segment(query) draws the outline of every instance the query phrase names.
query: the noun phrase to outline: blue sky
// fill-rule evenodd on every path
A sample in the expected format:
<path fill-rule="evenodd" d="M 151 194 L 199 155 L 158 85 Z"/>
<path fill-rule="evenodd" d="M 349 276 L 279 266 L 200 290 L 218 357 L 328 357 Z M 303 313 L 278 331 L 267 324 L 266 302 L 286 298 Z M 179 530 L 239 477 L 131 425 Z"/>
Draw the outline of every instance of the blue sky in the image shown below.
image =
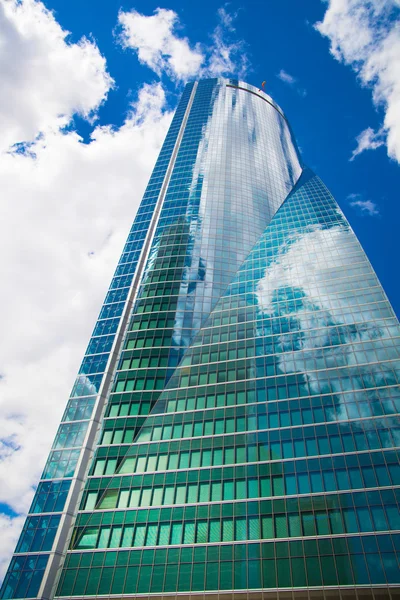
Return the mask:
<path fill-rule="evenodd" d="M 0 570 L 5 568 L 16 541 L 95 320 L 133 218 L 185 82 L 201 75 L 240 76 L 255 86 L 266 80 L 265 91 L 279 103 L 290 121 L 306 164 L 323 179 L 341 206 L 366 251 L 396 311 L 400 314 L 400 285 L 397 275 L 399 205 L 400 121 L 400 30 L 394 26 L 400 15 L 400 0 L 310 0 L 306 2 L 259 0 L 223 2 L 87 0 L 0 0 L 0 77 L 3 92 L 0 98 L 0 185 L 3 195 L 0 241 L 4 265 L 0 312 L 3 316 L 0 358 Z"/>

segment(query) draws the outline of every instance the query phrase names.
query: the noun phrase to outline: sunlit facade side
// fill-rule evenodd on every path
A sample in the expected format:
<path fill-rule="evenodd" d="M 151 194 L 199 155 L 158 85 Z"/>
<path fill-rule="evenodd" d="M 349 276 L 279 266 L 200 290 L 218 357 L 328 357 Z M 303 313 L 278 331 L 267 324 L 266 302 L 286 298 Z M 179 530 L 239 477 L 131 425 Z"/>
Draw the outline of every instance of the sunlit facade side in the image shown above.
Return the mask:
<path fill-rule="evenodd" d="M 191 83 L 186 86 L 142 201 L 94 330 L 14 555 L 2 587 L 1 598 L 53 598 L 77 513 L 87 516 L 97 484 L 107 485 L 187 349 L 248 254 L 301 175 L 299 156 L 285 117 L 272 99 L 252 86 L 237 81 L 214 79 Z"/>
<path fill-rule="evenodd" d="M 246 594 L 247 598 L 335 598 L 392 599 L 400 597 L 399 426 L 400 328 L 389 302 L 353 231 L 329 191 L 314 173 L 302 166 L 289 126 L 280 108 L 265 93 L 241 81 L 202 80 L 186 87 L 122 255 L 2 589 L 2 598 L 134 598 Z"/>
<path fill-rule="evenodd" d="M 325 185 L 306 168 L 299 181 L 271 221 L 201 329 L 112 477 L 93 477 L 82 500 L 83 509 L 79 515 L 57 594 L 59 598 L 117 595 L 162 596 L 245 593 L 251 598 L 347 598 L 398 598 L 399 587 L 398 551 L 400 542 L 399 500 L 399 323 L 357 239 Z"/>

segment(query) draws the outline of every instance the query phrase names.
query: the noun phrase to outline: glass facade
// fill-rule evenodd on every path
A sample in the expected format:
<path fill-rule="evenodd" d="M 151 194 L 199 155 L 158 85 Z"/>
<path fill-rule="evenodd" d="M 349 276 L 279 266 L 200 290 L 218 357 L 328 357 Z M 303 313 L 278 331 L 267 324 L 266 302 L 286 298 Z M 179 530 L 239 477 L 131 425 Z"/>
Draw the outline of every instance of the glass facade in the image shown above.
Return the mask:
<path fill-rule="evenodd" d="M 400 545 L 399 488 L 400 326 L 361 246 L 332 196 L 316 175 L 302 165 L 286 118 L 272 99 L 258 89 L 237 80 L 214 79 L 187 85 L 151 178 L 105 302 L 2 589 L 2 598 L 66 598 L 245 593 L 256 598 L 309 598 L 338 597 L 394 598 L 400 583 L 398 549 Z"/>

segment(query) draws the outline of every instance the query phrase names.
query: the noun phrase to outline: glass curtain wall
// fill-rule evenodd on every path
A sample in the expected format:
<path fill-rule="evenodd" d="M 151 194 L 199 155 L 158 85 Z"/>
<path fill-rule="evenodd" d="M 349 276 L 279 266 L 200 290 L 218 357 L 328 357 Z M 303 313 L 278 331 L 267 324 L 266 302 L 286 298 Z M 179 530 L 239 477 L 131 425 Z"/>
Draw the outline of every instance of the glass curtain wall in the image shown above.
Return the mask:
<path fill-rule="evenodd" d="M 342 587 L 355 594 L 355 588 L 389 598 L 388 588 L 399 583 L 398 548 L 400 543 L 399 496 L 399 324 L 365 254 L 334 199 L 319 178 L 306 168 L 296 187 L 277 212 L 200 331 L 111 479 L 93 477 L 82 502 L 91 508 L 80 513 L 58 591 L 60 597 L 85 595 L 187 593 L 259 590 L 319 590 L 319 597 L 331 597 Z"/>
<path fill-rule="evenodd" d="M 3 598 L 50 596 L 66 549 L 69 527 L 79 507 L 82 485 L 90 468 L 85 490 L 89 489 L 93 477 L 113 474 L 196 334 L 254 244 L 299 177 L 301 169 L 298 153 L 285 117 L 269 97 L 255 88 L 235 81 L 214 79 L 187 84 L 130 233 L 83 361 L 1 593 Z"/>

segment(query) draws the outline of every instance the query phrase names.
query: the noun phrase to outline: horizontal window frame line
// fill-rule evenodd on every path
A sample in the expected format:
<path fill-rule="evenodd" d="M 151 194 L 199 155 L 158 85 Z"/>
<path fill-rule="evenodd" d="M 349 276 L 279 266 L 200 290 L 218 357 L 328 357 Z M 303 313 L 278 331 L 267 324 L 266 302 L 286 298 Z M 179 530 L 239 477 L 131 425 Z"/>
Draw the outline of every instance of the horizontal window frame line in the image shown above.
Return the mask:
<path fill-rule="evenodd" d="M 68 424 L 77 423 L 89 422 L 90 421 L 90 417 L 87 419 L 78 419 L 66 420 L 60 421 L 60 425 Z"/>
<path fill-rule="evenodd" d="M 269 321 L 280 322 L 280 320 L 290 317 L 296 317 L 297 312 L 283 314 L 281 315 L 273 315 L 268 312 L 263 312 L 262 320 L 255 318 L 250 320 L 242 321 L 236 323 L 221 325 L 223 324 L 209 325 L 205 324 L 201 329 L 202 331 L 211 333 L 217 329 L 227 329 L 221 333 L 227 333 L 231 328 L 238 327 L 238 325 L 249 326 L 259 323 L 263 327 L 269 324 L 263 321 Z M 311 310 L 302 312 L 300 316 L 304 317 L 323 314 L 329 311 L 334 318 L 338 312 L 340 314 L 345 310 L 341 308 L 320 308 L 317 310 Z M 363 308 L 374 308 L 373 305 L 382 304 L 391 309 L 391 307 L 387 300 L 383 299 L 375 302 L 360 304 L 354 304 L 349 307 L 349 312 L 358 312 Z M 343 323 L 338 323 L 328 326 L 324 326 L 314 329 L 307 329 L 306 332 L 322 329 L 324 330 L 340 326 L 347 326 Z M 368 321 L 354 321 L 354 325 L 360 324 L 373 323 L 378 319 L 372 319 Z M 299 330 L 284 332 L 285 333 L 299 333 L 299 331 L 304 331 L 304 329 Z M 379 317 L 379 320 L 387 318 L 394 318 L 392 317 Z M 356 311 L 350 309 L 357 307 Z M 152 314 L 150 313 L 138 313 L 141 314 Z M 226 310 L 230 312 L 231 308 Z M 221 315 L 224 311 L 220 311 Z M 367 342 L 372 340 L 364 340 Z M 390 339 L 396 339 L 391 337 Z"/>
<path fill-rule="evenodd" d="M 223 406 L 206 407 L 197 409 L 175 411 L 160 413 L 153 413 L 145 415 L 121 415 L 104 417 L 104 421 L 114 419 L 114 420 L 140 417 L 157 416 L 166 416 L 204 412 L 215 410 L 221 410 L 234 409 L 240 407 L 252 407 L 262 405 L 264 401 L 260 402 L 255 401 L 247 403 L 225 405 Z M 272 403 L 280 404 L 281 403 L 315 398 L 317 396 L 301 396 L 301 397 L 278 399 L 266 401 L 267 407 Z M 399 384 L 394 384 L 390 386 L 382 386 L 378 388 L 373 388 L 374 390 L 379 389 L 388 389 L 397 388 Z M 344 392 L 340 392 L 340 399 L 347 394 L 352 394 L 356 391 L 363 391 L 361 390 L 351 390 Z M 400 413 L 394 413 L 386 414 L 386 413 L 379 416 L 382 418 L 400 415 Z M 333 394 L 326 392 L 326 393 L 317 395 L 319 397 L 324 398 Z M 118 406 L 127 403 L 121 402 L 116 403 L 110 403 L 110 405 Z M 132 392 L 126 391 L 124 392 L 113 392 L 120 394 L 127 394 Z M 342 421 L 329 421 L 329 423 L 342 423 Z M 137 393 L 146 392 L 148 390 L 138 390 Z M 74 421 L 61 421 L 63 423 L 76 422 Z M 321 407 L 310 407 L 308 410 Z M 280 426 L 274 429 L 281 429 L 281 426 Z M 177 399 L 177 401 L 182 400 L 187 400 L 185 399 Z"/>
<path fill-rule="evenodd" d="M 275 428 L 256 429 L 239 432 L 220 433 L 216 434 L 210 434 L 199 436 L 193 436 L 178 438 L 173 438 L 157 440 L 149 440 L 145 442 L 141 442 L 139 441 L 131 443 L 107 444 L 98 444 L 98 447 L 110 447 L 114 446 L 129 447 L 139 445 L 145 443 L 151 444 L 165 442 L 165 443 L 189 440 L 194 440 L 224 437 L 230 435 L 244 435 L 265 432 L 296 430 L 306 428 L 332 425 L 333 424 L 337 424 L 341 425 L 351 423 L 362 421 L 370 421 L 376 419 L 380 419 L 391 418 L 399 416 L 400 418 L 400 413 L 396 413 L 395 415 L 382 415 L 349 419 L 342 421 L 332 421 L 290 426 Z M 177 425 L 183 425 L 186 423 L 177 423 Z M 398 448 L 398 446 L 393 446 L 392 449 Z M 173 426 L 174 422 L 169 425 Z M 287 442 L 291 440 L 283 440 Z"/>
<path fill-rule="evenodd" d="M 116 304 L 121 304 L 119 303 L 126 301 L 124 300 L 115 300 L 103 304 L 101 308 L 108 307 L 112 306 Z M 119 292 L 120 291 L 123 289 L 127 289 L 129 292 L 129 288 L 125 287 L 121 288 L 117 288 Z M 115 291 L 117 290 L 113 290 L 111 291 Z"/>
<path fill-rule="evenodd" d="M 281 500 L 312 497 L 320 498 L 328 496 L 336 495 L 361 493 L 365 491 L 389 490 L 400 489 L 400 484 L 391 486 L 382 486 L 359 488 L 356 489 L 350 488 L 343 490 L 339 490 L 324 492 L 310 492 L 302 494 L 267 496 L 226 500 L 208 501 L 185 503 L 139 506 L 133 506 L 110 508 L 99 508 L 84 510 L 86 509 L 79 510 L 79 514 L 109 513 L 158 509 L 166 508 L 171 509 L 198 506 L 221 505 L 256 502 Z M 122 491 L 135 489 L 141 489 L 149 486 L 142 486 L 138 488 L 131 487 L 127 488 L 121 487 L 117 490 Z M 183 484 L 187 487 L 191 484 L 196 484 L 196 482 L 187 482 L 186 484 L 182 483 L 177 483 L 172 486 L 175 488 Z M 210 480 L 202 482 L 198 481 L 198 486 L 201 483 L 209 484 L 216 483 Z M 30 516 L 37 516 L 49 514 L 50 513 L 34 513 Z M 224 480 L 216 482 L 223 484 Z M 238 481 L 235 479 L 228 481 Z M 247 481 L 248 477 L 243 479 Z M 159 486 L 164 489 L 165 486 Z M 96 490 L 87 490 L 92 492 Z M 112 488 L 113 492 L 116 489 Z"/>
<path fill-rule="evenodd" d="M 114 338 L 115 334 L 108 333 L 104 333 L 104 334 L 97 335 L 95 336 L 91 336 L 90 341 L 91 342 L 94 340 L 99 340 L 103 338 L 108 337 L 110 336 Z M 107 320 L 105 319 L 101 320 L 103 321 Z"/>
<path fill-rule="evenodd" d="M 214 542 L 208 542 L 181 544 L 153 545 L 151 546 L 125 547 L 81 549 L 68 549 L 68 554 L 77 553 L 117 551 L 140 551 L 152 549 L 191 547 L 195 548 L 201 546 L 218 546 L 269 543 L 273 543 L 297 541 L 303 541 L 325 539 L 345 539 L 351 537 L 385 535 L 396 535 L 400 534 L 400 529 L 397 530 L 362 532 L 339 534 L 314 535 L 310 536 L 302 536 L 271 538 L 260 538 L 256 540 L 238 540 Z M 86 525 L 85 527 L 91 527 Z"/>
<path fill-rule="evenodd" d="M 204 600 L 204 598 L 218 595 L 218 599 L 223 600 L 225 597 L 230 600 L 233 593 L 235 598 L 240 595 L 247 600 L 261 600 L 260 594 L 287 593 L 292 593 L 302 592 L 301 600 L 305 599 L 302 594 L 315 591 L 322 592 L 321 600 L 325 598 L 323 593 L 325 590 L 332 591 L 346 591 L 367 590 L 376 591 L 398 589 L 400 584 L 391 583 L 381 584 L 370 584 L 355 584 L 321 585 L 309 587 L 283 587 L 253 588 L 238 588 L 226 589 L 202 590 L 166 592 L 155 592 L 131 593 L 127 592 L 123 594 L 96 594 L 96 600 L 130 600 L 147 600 L 150 598 L 154 598 L 158 600 L 161 598 L 180 598 L 183 600 Z M 54 600 L 87 600 L 88 596 L 76 595 L 72 596 L 56 596 Z M 389 600 L 389 594 L 383 599 Z M 351 598 L 356 599 L 356 593 Z M 296 596 L 292 599 L 297 600 Z"/>
<path fill-rule="evenodd" d="M 359 281 L 360 283 L 364 283 L 366 277 L 374 277 L 375 281 L 373 286 L 361 287 L 355 289 L 354 291 L 360 291 L 368 289 L 375 290 L 376 288 L 381 289 L 383 288 L 377 283 L 377 275 L 372 271 L 368 274 L 359 274 L 344 276 L 329 280 L 329 283 L 334 284 L 339 278 L 342 283 L 349 283 L 353 280 Z M 249 292 L 248 290 L 244 292 L 238 291 L 234 293 L 231 293 L 231 287 L 237 287 L 244 286 L 259 280 L 252 279 L 248 280 L 231 282 L 221 298 L 228 299 L 245 297 Z M 271 304 L 276 305 L 279 301 L 271 302 Z M 217 311 L 220 312 L 227 309 L 222 309 Z M 144 285 L 150 285 L 150 281 L 148 283 Z M 365 263 L 357 263 L 361 265 Z M 152 285 L 156 285 L 155 281 Z M 340 292 L 332 292 L 334 294 Z"/>
<path fill-rule="evenodd" d="M 254 377 L 243 379 L 236 379 L 231 381 L 217 382 L 184 386 L 180 387 L 166 387 L 161 391 L 175 391 L 190 390 L 202 388 L 206 389 L 211 386 L 226 385 L 238 383 L 242 383 L 255 381 L 259 381 L 282 378 L 283 380 L 290 376 L 301 375 L 305 373 L 319 373 L 321 370 L 310 370 L 293 372 L 286 374 L 274 375 L 259 377 Z M 353 391 L 375 390 L 377 389 L 390 388 L 395 386 L 399 386 L 399 384 L 392 384 L 390 385 L 374 386 L 370 388 L 359 388 Z M 322 372 L 357 368 L 353 365 L 346 365 L 341 367 L 332 367 L 321 369 Z M 379 362 L 374 363 L 365 363 L 364 366 L 367 366 L 375 364 L 382 364 Z M 400 359 L 391 359 L 385 362 L 397 361 Z M 302 398 L 302 396 L 298 396 L 298 398 Z M 145 390 L 137 390 L 140 391 L 147 391 Z M 283 399 L 288 401 L 288 398 Z M 308 395 L 304 397 L 310 397 Z"/>
<path fill-rule="evenodd" d="M 39 512 L 34 512 L 36 513 L 29 512 L 27 513 L 27 517 L 37 517 L 46 516 L 61 515 L 63 511 L 61 511 L 63 510 L 59 511 Z"/>
<path fill-rule="evenodd" d="M 243 339 L 229 340 L 222 342 L 218 341 L 216 342 L 196 343 L 198 344 L 193 343 L 190 348 L 195 348 L 212 346 L 216 344 L 222 344 L 231 343 L 236 341 L 255 340 L 259 339 L 259 337 L 251 336 Z M 396 321 L 396 325 L 398 328 L 398 323 L 397 319 L 394 315 L 390 317 L 381 317 L 377 319 L 366 321 L 354 321 L 352 325 L 376 324 L 377 320 L 383 322 L 381 326 L 386 326 L 386 320 Z M 321 329 L 330 330 L 339 326 L 336 324 L 323 327 L 316 327 L 307 329 L 307 333 L 317 332 Z M 211 333 L 215 329 L 228 326 L 223 326 L 220 325 L 216 326 L 206 328 L 205 326 L 200 328 L 200 333 L 206 330 Z M 281 336 L 281 333 L 272 333 L 267 335 L 270 337 Z M 398 335 L 394 337 L 390 336 L 381 339 L 397 339 Z M 298 333 L 298 330 L 291 332 L 285 332 L 286 334 L 291 333 Z M 257 321 L 245 321 L 244 324 L 246 324 Z M 272 317 L 268 320 L 271 320 L 275 317 Z M 367 342 L 372 340 L 364 340 Z"/>
<path fill-rule="evenodd" d="M 146 350 L 150 351 L 155 349 L 159 350 L 166 349 L 171 349 L 171 345 L 166 345 L 164 346 L 152 346 L 148 347 L 130 348 L 125 348 L 121 351 L 123 352 L 136 352 Z M 128 343 L 130 341 L 135 340 L 135 338 L 132 338 L 131 339 L 127 338 Z M 142 338 L 136 338 L 137 339 L 147 339 L 144 337 Z M 134 332 L 130 331 L 129 333 L 136 333 L 136 331 Z M 180 346 L 181 349 L 185 346 Z M 112 392 L 113 395 L 116 392 Z M 123 392 L 117 392 L 120 393 L 125 393 Z M 141 331 L 143 330 L 139 330 L 137 331 Z"/>
<path fill-rule="evenodd" d="M 72 481 L 74 478 L 74 476 L 69 476 L 71 477 L 67 477 L 51 478 L 45 479 L 43 478 L 39 480 L 38 485 L 42 483 L 50 483 L 54 481 L 57 482 L 68 481 Z"/>
<path fill-rule="evenodd" d="M 164 473 L 162 474 L 170 473 L 222 468 L 231 468 L 237 466 L 241 466 L 265 464 L 279 464 L 283 462 L 306 460 L 311 460 L 325 458 L 333 458 L 341 456 L 364 454 L 368 454 L 380 452 L 385 452 L 400 451 L 400 446 L 396 447 L 386 448 L 338 453 L 336 454 L 314 455 L 302 457 L 287 458 L 265 461 L 255 461 L 244 463 L 232 463 L 225 465 L 217 465 L 194 467 L 190 467 L 179 469 L 126 473 L 122 474 L 116 473 L 109 475 L 89 475 L 87 479 L 93 479 L 105 477 L 123 477 L 125 476 L 155 474 Z M 50 481 L 48 480 L 40 480 L 43 481 Z"/>
<path fill-rule="evenodd" d="M 55 448 L 57 447 L 52 447 L 50 450 L 51 454 L 53 452 L 68 450 L 75 450 L 84 448 L 83 444 L 79 446 L 75 446 L 61 447 Z M 67 424 L 72 423 L 74 423 L 74 421 L 68 421 Z M 74 476 L 70 477 L 73 479 L 76 477 Z"/>
<path fill-rule="evenodd" d="M 120 369 L 116 370 L 116 375 L 120 373 L 127 373 L 131 372 L 131 371 L 136 373 L 137 371 L 142 372 L 146 372 L 150 370 L 161 370 L 159 369 L 167 370 L 168 368 L 172 369 L 166 365 L 164 366 L 158 366 L 136 367 L 131 367 L 128 369 Z M 152 390 L 138 390 L 141 391 L 154 391 Z M 153 358 L 152 356 L 148 357 L 143 357 L 146 358 Z M 155 356 L 154 358 L 159 358 L 161 357 Z M 128 350 L 126 351 L 130 352 L 133 350 Z M 124 360 L 132 360 L 128 358 Z M 121 393 L 119 392 L 112 392 L 115 393 Z M 171 367 L 175 369 L 177 368 L 175 367 Z M 400 357 L 399 355 L 399 359 L 400 361 Z"/>
<path fill-rule="evenodd" d="M 169 284 L 182 282 L 182 278 L 176 279 L 157 281 L 147 281 L 142 284 L 143 286 L 148 285 L 156 285 L 162 283 L 167 283 Z M 363 274 L 358 274 L 354 275 L 350 275 L 346 277 L 341 276 L 336 278 L 329 279 L 330 284 L 338 280 L 341 282 L 346 282 L 354 278 L 361 277 Z M 147 276 L 171 270 L 178 270 L 185 267 L 171 267 L 166 269 L 160 267 L 149 272 Z M 258 281 L 255 279 L 235 282 L 231 282 L 228 286 L 237 286 L 249 284 Z M 230 298 L 240 296 L 250 292 L 250 289 L 246 292 L 231 294 L 223 294 L 221 298 Z M 364 265 L 364 261 L 351 266 Z M 332 269 L 338 269 L 344 267 L 341 265 L 336 267 L 332 267 Z M 200 283 L 204 283 L 204 281 L 199 279 L 200 280 L 194 280 Z M 124 275 L 118 275 L 121 277 L 131 275 L 128 273 Z M 238 272 L 233 270 L 232 270 L 233 276 Z M 111 291 L 115 289 L 124 289 L 122 288 L 113 288 Z M 369 288 L 361 288 L 365 290 Z M 255 294 L 255 291 L 251 292 Z M 386 299 L 381 301 L 387 301 Z M 104 320 L 103 318 L 98 320 Z M 370 275 L 372 275 L 372 270 Z"/>
<path fill-rule="evenodd" d="M 97 394 L 84 394 L 86 395 L 75 396 L 71 396 L 68 398 L 68 402 L 67 404 L 71 401 L 79 401 L 86 398 L 96 398 L 97 396 Z"/>
<path fill-rule="evenodd" d="M 364 287 L 356 288 L 356 290 L 338 291 L 337 290 L 329 293 L 330 297 L 336 298 L 336 296 L 340 294 L 344 294 L 352 292 L 356 292 L 367 291 L 371 293 L 382 290 L 382 287 L 377 283 L 374 285 L 367 285 Z M 271 301 L 271 305 L 275 306 L 287 302 L 291 302 L 297 299 L 286 300 L 282 299 L 283 300 L 275 300 Z M 230 308 L 217 308 L 218 304 L 213 310 L 213 314 L 218 313 L 222 314 L 223 312 L 233 310 Z M 243 295 L 241 294 L 237 294 L 230 296 L 223 296 L 220 298 L 231 298 Z M 354 276 L 350 276 L 345 279 L 350 279 Z M 365 280 L 361 280 L 361 283 L 365 283 Z M 233 286 L 238 284 L 234 283 Z M 298 300 L 302 300 L 299 297 Z"/>
<path fill-rule="evenodd" d="M 357 346 L 361 346 L 365 343 L 362 340 L 355 342 L 347 342 L 342 344 L 321 346 L 296 350 L 288 350 L 288 351 L 248 356 L 241 358 L 226 359 L 197 363 L 192 363 L 185 365 L 179 364 L 175 369 L 174 375 L 179 373 L 182 369 L 186 369 L 196 367 L 205 367 L 209 365 L 231 364 L 240 361 L 252 361 L 269 357 L 285 357 L 288 355 L 295 355 L 288 358 L 296 360 L 298 354 L 301 360 L 301 353 L 308 353 L 316 351 L 353 347 L 357 350 Z M 400 351 L 399 356 L 395 358 L 388 358 L 378 361 L 374 361 L 359 363 L 355 363 L 351 365 L 342 365 L 338 367 L 326 367 L 316 370 L 306 372 L 317 372 L 341 368 L 355 368 L 370 365 L 386 363 L 394 361 L 400 361 Z M 124 373 L 132 371 L 138 371 L 151 369 L 168 368 L 155 366 L 156 367 L 134 367 L 126 369 L 118 369 L 115 373 Z M 379 340 L 400 340 L 400 335 L 395 337 L 379 338 Z M 293 373 L 287 373 L 269 376 L 272 377 L 290 376 Z M 132 349 L 128 350 L 126 349 L 122 351 L 130 352 L 135 351 Z M 256 369 L 258 365 L 250 365 Z M 220 342 L 228 344 L 231 342 Z M 152 346 L 149 350 L 155 349 Z M 86 355 L 89 356 L 98 356 L 96 355 Z M 362 348 L 359 349 L 364 352 Z M 378 351 L 382 349 L 378 348 Z M 229 351 L 229 349 L 223 351 Z"/>

